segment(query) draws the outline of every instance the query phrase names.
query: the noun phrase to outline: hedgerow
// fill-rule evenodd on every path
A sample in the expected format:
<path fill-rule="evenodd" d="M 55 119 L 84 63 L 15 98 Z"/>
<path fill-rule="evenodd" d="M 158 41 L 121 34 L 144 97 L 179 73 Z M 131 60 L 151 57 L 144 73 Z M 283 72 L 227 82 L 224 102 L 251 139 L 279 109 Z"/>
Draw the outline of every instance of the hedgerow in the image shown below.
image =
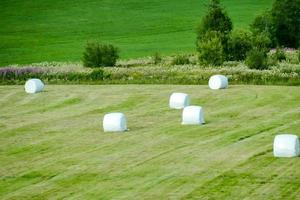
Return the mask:
<path fill-rule="evenodd" d="M 281 63 L 268 70 L 263 70 L 249 69 L 241 63 L 237 64 L 215 68 L 203 68 L 196 65 L 159 66 L 151 65 L 128 67 L 108 67 L 103 69 L 87 70 L 85 71 L 81 69 L 70 71 L 58 71 L 59 67 L 52 69 L 51 68 L 47 69 L 35 67 L 36 68 L 18 68 L 14 67 L 6 68 L 0 68 L 0 85 L 13 84 L 24 84 L 27 79 L 32 78 L 40 78 L 47 84 L 130 84 L 207 84 L 209 77 L 215 74 L 223 74 L 229 77 L 230 84 L 249 84 L 282 85 L 300 85 L 300 66 L 296 64 Z"/>

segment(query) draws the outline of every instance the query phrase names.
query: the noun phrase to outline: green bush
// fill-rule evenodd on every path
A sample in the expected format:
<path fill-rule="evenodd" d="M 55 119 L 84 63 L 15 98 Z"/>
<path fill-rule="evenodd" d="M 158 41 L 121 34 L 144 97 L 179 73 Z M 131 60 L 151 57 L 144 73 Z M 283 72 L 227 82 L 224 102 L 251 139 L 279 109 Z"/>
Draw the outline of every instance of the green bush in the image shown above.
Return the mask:
<path fill-rule="evenodd" d="M 207 14 L 203 17 L 198 27 L 197 32 L 197 43 L 202 40 L 205 36 L 207 32 L 218 32 L 220 37 L 223 50 L 223 51 L 226 55 L 228 51 L 227 52 L 228 47 L 227 46 L 229 35 L 231 31 L 233 26 L 230 18 L 225 10 L 221 5 L 219 0 L 211 0 L 208 6 L 208 10 Z"/>
<path fill-rule="evenodd" d="M 271 47 L 275 47 L 277 42 L 276 41 L 274 26 L 273 20 L 270 12 L 266 12 L 262 14 L 257 16 L 254 20 L 250 26 L 251 32 L 252 30 L 253 35 L 258 35 L 262 33 L 264 33 L 269 38 L 271 43 Z"/>
<path fill-rule="evenodd" d="M 246 61 L 246 65 L 251 69 L 257 69 L 261 70 L 266 69 L 268 68 L 267 61 L 267 54 L 264 50 L 256 48 L 254 48 L 247 53 Z"/>
<path fill-rule="evenodd" d="M 267 59 L 267 65 L 270 66 L 274 66 L 278 65 L 278 61 L 276 57 L 275 53 L 269 53 Z"/>
<path fill-rule="evenodd" d="M 205 36 L 202 40 L 198 41 L 198 47 L 197 49 L 199 53 L 198 55 L 199 61 L 199 63 L 203 65 L 218 66 L 222 65 L 222 64 L 224 60 L 223 50 L 221 40 L 218 33 L 213 31 L 211 32 L 207 32 Z"/>
<path fill-rule="evenodd" d="M 162 62 L 162 58 L 159 53 L 156 52 L 153 57 L 153 62 L 154 64 L 158 64 Z"/>
<path fill-rule="evenodd" d="M 115 66 L 116 62 L 119 57 L 118 53 L 118 49 L 112 45 L 107 45 L 96 43 L 88 43 L 83 54 L 82 60 L 85 67 L 91 67 L 91 68 L 95 67 L 114 66 Z"/>
<path fill-rule="evenodd" d="M 267 34 L 268 33 L 263 32 L 258 34 L 254 37 L 253 36 L 252 43 L 252 47 L 255 48 L 259 49 L 266 52 L 266 53 L 269 52 L 269 51 L 271 47 L 271 41 Z"/>
<path fill-rule="evenodd" d="M 94 69 L 90 74 L 91 81 L 92 80 L 103 80 L 104 76 L 104 70 L 102 69 Z"/>
<path fill-rule="evenodd" d="M 233 60 L 240 61 L 245 59 L 246 57 L 247 52 L 252 48 L 252 35 L 250 31 L 245 30 L 241 29 L 236 29 L 238 30 L 234 30 L 231 34 L 228 43 L 228 58 L 229 60 Z"/>
<path fill-rule="evenodd" d="M 171 64 L 174 65 L 181 65 L 190 64 L 190 61 L 188 56 L 186 55 L 176 55 L 173 59 Z"/>
<path fill-rule="evenodd" d="M 274 53 L 275 55 L 276 60 L 280 62 L 286 60 L 286 56 L 285 51 L 281 48 L 276 48 L 276 52 Z"/>
<path fill-rule="evenodd" d="M 272 8 L 271 13 L 273 20 L 276 38 L 280 46 L 283 46 L 297 48 L 300 46 L 300 1 L 298 0 L 275 0 L 275 1 Z"/>
<path fill-rule="evenodd" d="M 288 59 L 287 58 L 285 51 L 281 48 L 276 48 L 276 51 L 273 53 L 269 53 L 268 60 L 268 65 L 270 66 L 274 66 L 278 64 L 278 62 L 281 62 Z M 290 63 L 292 62 L 290 61 L 289 61 Z"/>

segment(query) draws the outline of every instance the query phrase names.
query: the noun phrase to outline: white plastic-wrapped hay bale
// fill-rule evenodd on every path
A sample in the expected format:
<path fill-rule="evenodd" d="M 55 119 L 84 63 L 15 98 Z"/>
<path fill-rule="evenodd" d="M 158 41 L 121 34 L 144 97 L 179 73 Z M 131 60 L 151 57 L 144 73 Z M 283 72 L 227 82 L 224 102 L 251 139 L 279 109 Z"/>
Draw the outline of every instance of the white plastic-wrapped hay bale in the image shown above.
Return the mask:
<path fill-rule="evenodd" d="M 44 88 L 44 83 L 39 79 L 28 79 L 30 80 L 26 81 L 25 86 L 25 91 L 28 93 L 32 93 L 30 94 L 41 92 Z"/>
<path fill-rule="evenodd" d="M 169 103 L 169 107 L 175 109 L 181 109 L 187 106 L 189 106 L 190 102 L 190 96 L 188 94 L 182 93 L 172 93 L 171 97 L 170 95 Z"/>
<path fill-rule="evenodd" d="M 104 132 L 123 132 L 127 130 L 127 121 L 125 115 L 122 113 L 108 113 L 110 114 L 106 114 L 103 119 L 103 126 Z"/>
<path fill-rule="evenodd" d="M 275 157 L 295 157 L 299 156 L 300 152 L 299 141 L 298 136 L 290 134 L 283 134 L 275 136 L 273 147 L 273 153 Z"/>
<path fill-rule="evenodd" d="M 226 76 L 220 75 L 213 75 L 215 76 L 211 76 L 209 80 L 209 84 L 208 82 L 210 88 L 215 90 L 220 89 L 224 89 L 228 87 L 228 78 Z"/>
<path fill-rule="evenodd" d="M 182 124 L 185 125 L 200 125 L 205 123 L 204 116 L 204 112 L 202 108 L 203 107 L 197 106 L 188 106 L 183 109 L 182 118 Z"/>

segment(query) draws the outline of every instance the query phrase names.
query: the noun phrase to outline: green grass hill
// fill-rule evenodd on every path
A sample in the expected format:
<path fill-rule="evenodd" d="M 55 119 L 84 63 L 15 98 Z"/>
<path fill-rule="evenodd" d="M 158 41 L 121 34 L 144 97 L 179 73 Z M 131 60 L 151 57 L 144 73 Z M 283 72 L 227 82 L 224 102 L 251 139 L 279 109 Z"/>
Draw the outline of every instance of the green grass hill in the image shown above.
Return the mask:
<path fill-rule="evenodd" d="M 1 0 L 0 5 L 0 66 L 11 64 L 27 64 L 35 62 L 52 61 L 79 61 L 82 55 L 83 49 L 87 41 L 105 41 L 116 45 L 121 49 L 121 58 L 133 58 L 151 55 L 155 52 L 166 54 L 185 52 L 193 52 L 195 48 L 195 29 L 206 8 L 207 0 L 128 0 L 124 1 L 119 0 L 28 0 Z M 221 2 L 227 10 L 234 23 L 234 27 L 247 27 L 254 17 L 272 5 L 272 0 L 225 0 Z"/>

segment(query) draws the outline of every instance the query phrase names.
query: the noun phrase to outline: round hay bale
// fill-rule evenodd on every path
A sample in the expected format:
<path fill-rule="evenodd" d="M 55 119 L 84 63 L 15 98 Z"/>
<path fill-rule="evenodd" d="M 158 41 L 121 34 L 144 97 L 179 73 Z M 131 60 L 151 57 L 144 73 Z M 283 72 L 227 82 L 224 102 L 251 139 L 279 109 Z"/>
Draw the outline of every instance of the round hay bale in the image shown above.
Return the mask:
<path fill-rule="evenodd" d="M 224 89 L 228 87 L 228 78 L 222 75 L 213 75 L 215 76 L 211 76 L 209 80 L 209 84 L 208 82 L 210 88 L 215 90 L 220 89 Z"/>
<path fill-rule="evenodd" d="M 108 113 L 110 114 L 106 114 L 103 119 L 103 126 L 104 132 L 123 132 L 127 130 L 127 121 L 125 115 L 122 113 Z"/>
<path fill-rule="evenodd" d="M 275 157 L 295 157 L 299 156 L 300 152 L 299 141 L 298 136 L 290 134 L 283 134 L 275 136 L 273 147 L 273 153 Z"/>
<path fill-rule="evenodd" d="M 189 106 L 190 102 L 190 96 L 188 94 L 182 93 L 172 93 L 171 97 L 170 95 L 169 103 L 169 107 L 173 109 L 181 109 L 187 106 Z"/>
<path fill-rule="evenodd" d="M 25 86 L 25 90 L 26 92 L 31 94 L 41 92 L 44 88 L 44 83 L 39 79 L 28 79 L 30 80 L 26 81 Z"/>
<path fill-rule="evenodd" d="M 202 108 L 203 107 L 197 106 L 188 106 L 183 109 L 182 118 L 182 124 L 185 125 L 200 125 L 205 123 L 204 116 L 204 112 Z"/>

